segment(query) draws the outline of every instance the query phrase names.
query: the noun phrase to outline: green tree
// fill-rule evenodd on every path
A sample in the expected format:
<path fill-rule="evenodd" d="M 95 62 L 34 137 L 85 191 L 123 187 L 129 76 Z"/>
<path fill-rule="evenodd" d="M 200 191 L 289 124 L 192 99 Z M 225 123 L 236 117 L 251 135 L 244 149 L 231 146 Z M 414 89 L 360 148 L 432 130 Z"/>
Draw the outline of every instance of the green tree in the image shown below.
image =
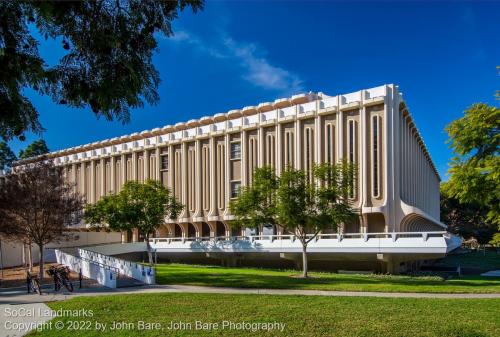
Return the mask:
<path fill-rule="evenodd" d="M 84 220 L 91 225 L 98 228 L 105 227 L 113 230 L 126 231 L 134 229 L 138 229 L 144 236 L 146 242 L 148 255 L 149 263 L 153 264 L 152 250 L 149 241 L 150 235 L 165 222 L 166 217 L 173 219 L 177 218 L 183 207 L 167 189 L 160 182 L 153 180 L 149 180 L 144 183 L 134 181 L 130 181 L 125 183 L 122 190 L 117 194 L 104 197 L 94 204 L 88 204 L 85 209 Z"/>
<path fill-rule="evenodd" d="M 348 198 L 348 193 L 352 186 L 353 167 L 345 162 L 337 165 L 325 164 L 317 166 L 310 172 L 288 168 L 278 178 L 272 169 L 264 167 L 256 169 L 251 185 L 242 189 L 239 197 L 232 201 L 230 205 L 231 211 L 235 215 L 237 224 L 247 227 L 256 227 L 266 224 L 278 224 L 284 232 L 295 236 L 300 242 L 302 246 L 303 278 L 308 276 L 307 246 L 323 230 L 330 228 L 335 229 L 341 224 L 352 220 L 356 214 Z"/>
<path fill-rule="evenodd" d="M 231 200 L 230 207 L 232 214 L 236 215 L 236 219 L 232 222 L 232 226 L 239 227 L 257 228 L 263 224 L 276 225 L 276 192 L 279 186 L 279 180 L 274 171 L 271 167 L 267 166 L 255 169 L 252 179 L 252 185 L 241 187 L 238 198 Z"/>
<path fill-rule="evenodd" d="M 46 142 L 42 139 L 35 141 L 29 145 L 27 147 L 25 150 L 20 150 L 19 155 L 19 159 L 26 159 L 38 156 L 45 154 L 49 152 L 49 148 L 47 147 Z"/>
<path fill-rule="evenodd" d="M 467 240 L 474 238 L 478 241 L 479 244 L 486 244 L 492 239 L 497 227 L 487 220 L 487 216 L 488 210 L 477 203 L 462 203 L 454 197 L 450 197 L 447 189 L 448 183 L 443 183 L 441 186 L 440 206 L 441 216 L 441 220 L 447 225 L 450 232 L 461 236 Z"/>
<path fill-rule="evenodd" d="M 14 153 L 10 148 L 6 142 L 2 141 L 1 143 L 0 141 L 0 170 L 8 170 L 11 166 L 12 163 L 17 159 Z"/>
<path fill-rule="evenodd" d="M 456 155 L 452 160 L 449 171 L 450 179 L 447 185 L 447 191 L 449 196 L 458 200 L 462 203 L 475 203 L 488 210 L 488 221 L 500 227 L 500 112 L 500 108 L 480 103 L 473 105 L 465 111 L 463 117 L 450 123 L 446 128 L 451 146 Z"/>
<path fill-rule="evenodd" d="M 23 140 L 25 131 L 40 133 L 43 129 L 38 118 L 38 112 L 30 100 L 22 92 L 28 87 L 43 95 L 49 95 L 56 103 L 78 108 L 90 107 L 97 117 L 103 117 L 108 120 L 117 119 L 126 123 L 129 119 L 129 109 L 143 106 L 145 101 L 150 104 L 156 104 L 159 99 L 157 89 L 160 81 L 158 72 L 152 64 L 152 57 L 157 48 L 157 39 L 160 35 L 173 36 L 172 21 L 178 17 L 179 12 L 190 6 L 194 13 L 203 8 L 203 0 L 144 1 L 140 0 L 97 0 L 89 1 L 0 1 L 0 91 L 0 138 L 8 140 L 16 136 Z M 39 53 L 37 35 L 60 42 L 64 54 L 57 64 L 49 66 Z"/>

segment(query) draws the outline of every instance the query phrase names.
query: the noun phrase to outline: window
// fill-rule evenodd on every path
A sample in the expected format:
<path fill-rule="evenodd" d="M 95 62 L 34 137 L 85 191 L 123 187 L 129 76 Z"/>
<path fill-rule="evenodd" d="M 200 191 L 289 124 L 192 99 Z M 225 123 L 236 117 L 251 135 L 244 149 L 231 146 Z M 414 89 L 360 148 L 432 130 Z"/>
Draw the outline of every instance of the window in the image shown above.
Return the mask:
<path fill-rule="evenodd" d="M 327 163 L 333 163 L 334 161 L 334 150 L 333 137 L 334 129 L 332 124 L 327 124 L 326 127 L 326 158 L 325 158 Z"/>
<path fill-rule="evenodd" d="M 379 172 L 380 168 L 379 161 L 379 118 L 378 116 L 373 116 L 372 119 L 372 181 L 373 197 L 380 197 L 379 190 Z"/>
<path fill-rule="evenodd" d="M 231 159 L 241 159 L 241 146 L 240 142 L 232 142 L 231 145 Z"/>
<path fill-rule="evenodd" d="M 241 185 L 241 182 L 239 181 L 233 181 L 235 182 L 231 182 L 231 198 L 234 198 L 238 197 Z"/>
<path fill-rule="evenodd" d="M 348 125 L 348 160 L 350 164 L 357 165 L 357 126 L 355 120 L 349 120 Z M 351 198 L 356 198 L 356 191 L 357 189 L 356 178 L 353 173 L 351 174 L 349 183 L 350 187 L 349 196 Z"/>
<path fill-rule="evenodd" d="M 168 170 L 169 162 L 168 158 L 168 154 L 164 155 L 161 155 L 161 170 Z"/>

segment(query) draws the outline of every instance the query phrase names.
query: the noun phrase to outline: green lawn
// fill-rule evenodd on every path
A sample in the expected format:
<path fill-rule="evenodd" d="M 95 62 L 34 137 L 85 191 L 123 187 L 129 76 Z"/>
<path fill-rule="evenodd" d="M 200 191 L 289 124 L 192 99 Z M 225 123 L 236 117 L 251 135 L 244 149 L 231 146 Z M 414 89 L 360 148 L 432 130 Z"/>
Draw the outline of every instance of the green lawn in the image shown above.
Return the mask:
<path fill-rule="evenodd" d="M 493 251 L 481 251 L 477 252 L 474 252 L 462 254 L 450 254 L 445 257 L 437 262 L 436 265 L 446 266 L 451 267 L 456 267 L 460 265 L 461 267 L 476 268 L 486 269 L 491 270 L 500 269 L 500 254 Z"/>
<path fill-rule="evenodd" d="M 156 280 L 158 284 L 179 284 L 224 287 L 259 288 L 313 289 L 324 290 L 357 291 L 407 292 L 460 293 L 500 293 L 500 278 L 470 277 L 451 279 L 445 281 L 439 277 L 419 277 L 384 275 L 339 274 L 311 272 L 311 279 L 298 278 L 299 271 L 286 271 L 252 268 L 227 268 L 216 266 L 206 266 L 175 264 L 159 264 L 157 268 Z"/>
<path fill-rule="evenodd" d="M 340 337 L 345 336 L 399 336 L 409 337 L 414 336 L 465 337 L 500 336 L 500 300 L 492 299 L 434 299 L 339 297 L 250 295 L 191 294 L 168 293 L 160 294 L 120 295 L 95 297 L 78 297 L 68 301 L 47 303 L 53 309 L 92 309 L 94 315 L 90 320 L 90 330 L 68 331 L 69 322 L 76 319 L 71 317 L 56 318 L 52 324 L 61 321 L 65 324 L 63 329 L 59 331 L 52 329 L 30 334 L 38 336 L 194 336 L 330 336 Z M 269 331 L 259 330 L 255 332 L 224 329 L 209 331 L 196 329 L 195 321 L 218 323 L 221 329 L 223 321 L 261 323 L 274 321 L 285 324 L 284 331 Z M 137 331 L 137 320 L 161 324 L 160 330 Z M 134 323 L 130 330 L 109 331 L 112 321 Z M 172 331 L 168 329 L 171 321 L 191 323 L 191 329 Z M 95 330 L 95 322 L 106 323 L 108 328 L 103 333 Z"/>

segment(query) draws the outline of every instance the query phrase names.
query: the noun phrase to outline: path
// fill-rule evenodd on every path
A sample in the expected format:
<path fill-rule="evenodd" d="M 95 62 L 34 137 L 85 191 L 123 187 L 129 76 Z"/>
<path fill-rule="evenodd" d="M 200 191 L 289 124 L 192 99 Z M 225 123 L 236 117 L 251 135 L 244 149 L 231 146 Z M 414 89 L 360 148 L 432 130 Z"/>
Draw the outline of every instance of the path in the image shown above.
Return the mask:
<path fill-rule="evenodd" d="M 89 296 L 157 293 L 203 293 L 226 294 L 247 294 L 270 295 L 292 295 L 369 297 L 408 298 L 441 298 L 445 299 L 464 298 L 495 298 L 500 299 L 500 294 L 464 294 L 442 293 L 402 293 L 380 292 L 360 292 L 338 291 L 304 290 L 282 289 L 259 289 L 214 287 L 179 285 L 158 285 L 111 289 L 95 285 L 84 289 L 78 289 L 73 293 L 65 292 L 55 293 L 50 289 L 45 289 L 44 295 L 26 294 L 24 288 L 0 290 L 0 325 L 0 336 L 23 336 L 27 331 L 12 331 L 12 322 L 9 330 L 6 329 L 6 321 L 27 324 L 21 327 L 34 328 L 32 322 L 44 322 L 50 320 L 50 316 L 39 314 L 50 310 L 43 302 L 67 300 L 79 296 Z M 8 316 L 7 311 L 20 308 L 33 310 L 34 316 L 12 318 Z"/>

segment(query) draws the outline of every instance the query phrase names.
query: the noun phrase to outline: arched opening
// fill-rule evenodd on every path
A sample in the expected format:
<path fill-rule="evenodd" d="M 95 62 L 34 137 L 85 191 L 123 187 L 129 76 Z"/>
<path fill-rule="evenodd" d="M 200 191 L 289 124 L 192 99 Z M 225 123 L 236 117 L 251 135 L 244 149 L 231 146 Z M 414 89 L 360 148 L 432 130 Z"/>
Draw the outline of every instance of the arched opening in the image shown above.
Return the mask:
<path fill-rule="evenodd" d="M 201 234 L 202 238 L 208 239 L 210 236 L 210 227 L 206 222 L 202 222 L 202 232 Z"/>
<path fill-rule="evenodd" d="M 241 228 L 237 227 L 233 225 L 231 227 L 231 235 L 232 237 L 236 237 L 241 236 Z"/>
<path fill-rule="evenodd" d="M 192 223 L 188 223 L 188 233 L 187 237 L 190 238 L 195 238 L 196 236 L 196 229 Z"/>
<path fill-rule="evenodd" d="M 276 227 L 275 225 L 271 224 L 264 224 L 266 225 L 262 225 L 262 229 L 261 233 L 262 239 L 270 239 L 269 235 L 276 235 L 277 232 Z"/>
<path fill-rule="evenodd" d="M 360 233 L 361 231 L 360 224 L 360 220 L 358 216 L 355 216 L 352 220 L 344 224 L 344 233 Z"/>
<path fill-rule="evenodd" d="M 258 236 L 260 233 L 259 228 L 245 228 L 245 236 Z"/>
<path fill-rule="evenodd" d="M 385 233 L 386 231 L 386 227 L 384 214 L 380 213 L 373 213 L 371 214 L 367 214 L 367 232 L 370 233 Z"/>
<path fill-rule="evenodd" d="M 174 229 L 175 227 L 174 232 L 174 237 L 182 237 L 182 233 L 183 231 L 180 225 L 179 224 L 175 224 Z"/>
<path fill-rule="evenodd" d="M 216 222 L 216 236 L 218 237 L 222 237 L 226 235 L 226 229 L 225 225 L 221 222 Z"/>

